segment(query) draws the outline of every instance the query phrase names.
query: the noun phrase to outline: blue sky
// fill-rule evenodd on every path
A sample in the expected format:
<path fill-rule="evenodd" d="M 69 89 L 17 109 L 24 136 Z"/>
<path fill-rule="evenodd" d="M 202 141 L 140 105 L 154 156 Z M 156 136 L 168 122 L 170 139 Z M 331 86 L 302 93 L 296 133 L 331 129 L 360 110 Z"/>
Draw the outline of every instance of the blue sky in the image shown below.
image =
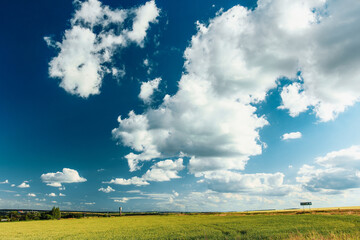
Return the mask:
<path fill-rule="evenodd" d="M 2 29 L 0 63 L 0 208 L 27 208 L 46 209 L 56 205 L 63 209 L 114 211 L 121 205 L 125 211 L 237 211 L 249 209 L 289 208 L 298 207 L 300 201 L 312 201 L 315 207 L 358 205 L 360 182 L 360 119 L 359 48 L 360 4 L 350 0 L 342 1 L 326 0 L 192 1 L 57 1 L 20 1 L 3 3 L 0 12 Z"/>

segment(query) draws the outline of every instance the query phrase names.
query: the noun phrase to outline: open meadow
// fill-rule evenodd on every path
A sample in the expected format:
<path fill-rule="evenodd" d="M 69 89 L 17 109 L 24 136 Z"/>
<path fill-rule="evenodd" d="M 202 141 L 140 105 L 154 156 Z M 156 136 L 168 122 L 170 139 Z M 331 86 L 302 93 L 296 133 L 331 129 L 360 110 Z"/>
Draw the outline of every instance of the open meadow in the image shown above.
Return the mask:
<path fill-rule="evenodd" d="M 339 212 L 335 210 L 325 211 L 303 213 L 299 211 L 293 211 L 289 213 L 280 212 L 264 213 L 259 212 L 243 213 L 197 214 L 179 214 L 109 217 L 95 217 L 79 219 L 70 219 L 39 221 L 11 222 L 0 223 L 0 239 L 360 239 L 360 216 L 358 211 Z"/>

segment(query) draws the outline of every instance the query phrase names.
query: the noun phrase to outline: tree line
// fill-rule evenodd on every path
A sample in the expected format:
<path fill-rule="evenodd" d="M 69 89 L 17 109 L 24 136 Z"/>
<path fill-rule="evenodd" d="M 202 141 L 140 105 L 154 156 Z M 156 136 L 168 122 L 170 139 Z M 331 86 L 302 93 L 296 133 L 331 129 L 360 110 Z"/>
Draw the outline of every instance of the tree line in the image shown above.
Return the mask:
<path fill-rule="evenodd" d="M 58 220 L 62 218 L 64 219 L 67 218 L 72 218 L 95 217 L 107 217 L 118 216 L 118 213 L 102 213 L 80 212 L 61 212 L 59 208 L 60 207 L 54 207 L 49 211 L 18 211 L 0 212 L 0 217 L 1 221 L 19 221 L 42 220 L 52 220 L 56 219 Z"/>
<path fill-rule="evenodd" d="M 2 220 L 6 219 L 8 221 L 20 221 L 39 220 L 45 220 L 58 219 L 58 221 L 61 217 L 61 212 L 59 208 L 60 207 L 53 207 L 51 211 L 40 212 L 36 211 L 29 211 L 25 213 L 23 213 L 20 211 L 12 211 L 8 212 L 5 216 L 1 216 Z"/>

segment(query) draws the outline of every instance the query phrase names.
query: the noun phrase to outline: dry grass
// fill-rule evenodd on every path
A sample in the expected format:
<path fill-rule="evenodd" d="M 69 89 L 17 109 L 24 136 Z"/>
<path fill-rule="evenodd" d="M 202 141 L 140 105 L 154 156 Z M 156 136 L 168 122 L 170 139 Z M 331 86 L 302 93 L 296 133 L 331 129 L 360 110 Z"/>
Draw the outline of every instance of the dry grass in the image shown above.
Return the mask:
<path fill-rule="evenodd" d="M 355 206 L 351 207 L 340 207 L 324 208 L 302 209 L 277 210 L 261 211 L 255 211 L 237 212 L 221 213 L 220 215 L 226 214 L 227 215 L 243 216 L 244 215 L 299 215 L 304 214 L 319 215 L 317 214 L 324 215 L 360 215 L 360 207 L 358 206 Z"/>
<path fill-rule="evenodd" d="M 320 234 L 316 232 L 311 232 L 307 234 L 296 233 L 298 234 L 292 234 L 289 236 L 289 240 L 359 240 L 360 238 L 360 236 L 358 236 L 351 234 L 344 233 L 340 233 L 334 234 L 336 233 L 330 233 L 329 235 L 325 236 Z"/>

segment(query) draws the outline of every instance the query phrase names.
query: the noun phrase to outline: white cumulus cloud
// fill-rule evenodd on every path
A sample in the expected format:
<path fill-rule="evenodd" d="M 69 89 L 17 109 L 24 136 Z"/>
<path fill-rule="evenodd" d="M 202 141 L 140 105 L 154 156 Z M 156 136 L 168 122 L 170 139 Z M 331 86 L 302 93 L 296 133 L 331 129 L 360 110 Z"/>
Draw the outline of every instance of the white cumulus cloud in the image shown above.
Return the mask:
<path fill-rule="evenodd" d="M 151 98 L 154 92 L 154 91 L 158 89 L 161 78 L 156 78 L 152 80 L 147 82 L 143 82 L 141 85 L 141 88 L 140 92 L 139 97 L 144 103 L 150 103 L 152 99 Z"/>
<path fill-rule="evenodd" d="M 295 35 L 297 39 L 289 44 L 293 46 L 297 45 L 298 49 L 285 47 L 279 54 L 283 54 L 286 50 L 292 55 L 298 57 L 298 67 L 301 72 L 302 82 L 290 84 L 284 88 L 282 94 L 283 104 L 280 108 L 289 109 L 290 115 L 295 116 L 311 107 L 321 121 L 327 121 L 335 119 L 339 113 L 343 112 L 347 107 L 351 106 L 360 99 L 359 89 L 360 89 L 359 79 L 360 71 L 357 66 L 360 64 L 360 54 L 354 49 L 359 49 L 360 45 L 359 41 L 360 17 L 357 13 L 360 9 L 360 3 L 349 0 L 343 1 L 324 1 L 305 0 L 301 1 L 291 1 L 291 5 L 302 4 L 304 8 L 294 8 L 294 11 L 299 12 L 299 19 L 306 19 L 300 13 L 306 11 L 308 16 L 312 16 L 313 20 L 309 22 L 303 30 L 297 30 Z M 289 40 L 289 35 L 286 31 L 286 37 L 282 36 L 283 43 Z M 282 7 L 286 11 L 288 5 L 283 5 Z"/>
<path fill-rule="evenodd" d="M 344 190 L 355 188 L 360 188 L 360 146 L 351 146 L 353 147 L 331 152 L 322 157 L 315 158 L 316 166 L 307 165 L 303 165 L 298 172 L 297 181 L 303 185 L 303 187 L 311 191 L 317 192 L 334 193 L 339 193 Z"/>
<path fill-rule="evenodd" d="M 308 107 L 317 102 L 313 99 L 310 99 L 305 93 L 303 89 L 303 85 L 299 83 L 296 82 L 291 84 L 284 87 L 283 88 L 281 94 L 282 101 L 282 105 L 277 108 L 282 109 L 288 109 L 289 111 L 289 115 L 293 117 L 299 116 L 298 115 L 302 112 L 308 110 Z"/>
<path fill-rule="evenodd" d="M 107 188 L 102 188 L 104 187 L 99 188 L 98 191 L 101 191 L 105 193 L 109 193 L 115 191 L 112 187 L 108 186 Z"/>
<path fill-rule="evenodd" d="M 27 196 L 32 197 L 36 197 L 36 194 L 32 193 L 28 193 Z"/>
<path fill-rule="evenodd" d="M 138 177 L 133 177 L 129 179 L 119 178 L 112 179 L 112 180 L 108 182 L 103 182 L 106 183 L 122 185 L 134 185 L 139 186 L 148 185 L 150 184 L 143 179 Z"/>
<path fill-rule="evenodd" d="M 190 158 L 189 168 L 192 173 L 205 171 L 224 170 L 243 170 L 249 157 L 261 154 L 263 144 L 260 139 L 259 130 L 268 123 L 264 116 L 258 116 L 254 104 L 264 100 L 269 90 L 275 88 L 284 77 L 293 82 L 284 85 L 281 95 L 283 101 L 280 108 L 289 110 L 291 116 L 295 116 L 308 109 L 315 112 L 320 121 L 329 121 L 360 99 L 360 67 L 360 55 L 356 49 L 360 49 L 359 33 L 360 29 L 360 15 L 356 13 L 360 8 L 360 3 L 349 0 L 343 2 L 320 0 L 259 0 L 257 8 L 250 10 L 240 6 L 235 6 L 225 12 L 220 12 L 206 24 L 197 23 L 198 31 L 192 38 L 190 44 L 185 51 L 185 70 L 178 84 L 179 88 L 176 94 L 164 96 L 163 103 L 157 108 L 151 108 L 142 113 L 131 111 L 127 117 L 118 117 L 119 126 L 113 130 L 113 136 L 122 144 L 134 150 L 126 156 L 131 171 L 139 170 L 141 161 L 148 161 L 152 159 L 185 156 Z"/>
<path fill-rule="evenodd" d="M 209 188 L 210 189 L 217 192 L 241 192 L 249 194 L 262 195 L 270 195 L 279 196 L 288 194 L 292 190 L 293 186 L 287 185 L 283 182 L 284 178 L 284 174 L 279 172 L 272 174 L 267 173 L 245 174 L 229 171 L 216 171 L 212 172 L 203 173 L 202 175 Z"/>
<path fill-rule="evenodd" d="M 129 43 L 134 42 L 143 47 L 143 42 L 150 23 L 155 22 L 160 10 L 156 6 L 154 1 L 150 1 L 143 5 L 135 9 L 111 9 L 97 0 L 82 1 L 84 2 L 76 1 L 77 9 L 71 21 L 71 28 L 65 31 L 62 42 L 55 42 L 49 37 L 44 38 L 48 45 L 60 51 L 57 56 L 53 58 L 49 64 L 49 77 L 61 79 L 60 86 L 70 93 L 85 98 L 95 94 L 99 94 L 102 81 L 104 75 L 109 72 L 114 73 L 114 67 L 108 68 L 107 64 L 111 64 L 111 59 L 115 49 L 127 47 Z M 133 23 L 132 30 L 124 29 L 123 21 L 133 15 Z"/>
<path fill-rule="evenodd" d="M 63 168 L 62 172 L 59 171 L 55 173 L 46 173 L 41 175 L 41 180 L 49 186 L 56 187 L 61 187 L 63 183 L 73 183 L 86 182 L 87 180 L 79 175 L 79 174 L 76 170 L 67 168 Z"/>
<path fill-rule="evenodd" d="M 334 151 L 327 154 L 323 157 L 320 157 L 316 158 L 316 163 L 322 166 L 327 167 L 344 167 L 349 168 L 360 169 L 360 146 L 352 146 L 349 148 L 343 149 L 338 151 Z"/>
<path fill-rule="evenodd" d="M 92 94 L 98 94 L 101 84 L 102 76 L 103 74 L 101 68 L 99 55 L 96 55 L 96 45 L 95 47 L 96 35 L 89 29 L 78 26 L 74 26 L 71 30 L 66 30 L 63 41 L 60 45 L 60 50 L 59 55 L 50 62 L 49 73 L 52 78 L 60 78 L 61 80 L 60 86 L 72 94 L 77 94 L 82 97 L 87 97 Z"/>
<path fill-rule="evenodd" d="M 109 183 L 112 183 L 122 185 L 135 185 L 140 186 L 145 185 L 149 185 L 148 181 L 153 181 L 158 182 L 169 181 L 172 179 L 180 178 L 180 176 L 178 176 L 178 172 L 182 170 L 184 168 L 183 164 L 183 160 L 184 159 L 180 158 L 174 161 L 172 160 L 166 160 L 158 162 L 152 166 L 151 167 L 142 177 L 138 177 L 136 176 L 129 179 L 125 179 L 121 178 L 112 179 Z"/>
<path fill-rule="evenodd" d="M 127 32 L 127 37 L 131 40 L 137 42 L 137 44 L 142 45 L 144 39 L 146 35 L 146 32 L 149 27 L 149 23 L 155 22 L 157 17 L 159 16 L 159 9 L 157 8 L 154 0 L 148 2 L 144 5 L 135 10 L 135 14 L 136 14 L 135 18 L 133 22 L 132 30 Z"/>
<path fill-rule="evenodd" d="M 21 188 L 29 188 L 30 186 L 28 183 L 28 181 L 25 181 L 16 187 Z"/>
<path fill-rule="evenodd" d="M 282 135 L 281 139 L 283 140 L 294 139 L 298 139 L 302 137 L 302 136 L 301 132 L 289 132 L 291 133 L 286 133 Z"/>
<path fill-rule="evenodd" d="M 160 182 L 165 181 L 169 181 L 172 179 L 180 178 L 181 177 L 177 175 L 179 171 L 180 171 L 184 168 L 183 163 L 183 159 L 179 158 L 179 159 L 174 161 L 170 160 L 166 160 L 158 162 L 151 167 L 142 177 L 144 180 L 149 181 L 155 181 Z"/>
<path fill-rule="evenodd" d="M 131 171 L 137 170 L 140 161 L 146 161 L 159 157 L 190 156 L 190 170 L 194 172 L 221 169 L 243 169 L 250 156 L 261 154 L 262 148 L 258 130 L 268 123 L 265 118 L 255 114 L 256 108 L 249 103 L 257 102 L 265 97 L 267 90 L 274 86 L 278 74 L 273 74 L 273 77 L 259 77 L 265 75 L 266 71 L 245 69 L 243 50 L 239 47 L 249 11 L 242 7 L 236 6 L 227 12 L 211 20 L 208 26 L 198 24 L 198 33 L 192 38 L 191 45 L 185 50 L 185 64 L 186 72 L 182 76 L 179 82 L 179 91 L 173 96 L 166 95 L 159 109 L 148 109 L 143 115 L 130 112 L 128 118 L 119 118 L 119 127 L 113 130 L 113 136 L 118 139 L 124 145 L 133 148 L 137 153 L 131 153 L 126 156 Z M 256 72 L 261 75 L 255 76 L 256 81 L 248 78 Z"/>

